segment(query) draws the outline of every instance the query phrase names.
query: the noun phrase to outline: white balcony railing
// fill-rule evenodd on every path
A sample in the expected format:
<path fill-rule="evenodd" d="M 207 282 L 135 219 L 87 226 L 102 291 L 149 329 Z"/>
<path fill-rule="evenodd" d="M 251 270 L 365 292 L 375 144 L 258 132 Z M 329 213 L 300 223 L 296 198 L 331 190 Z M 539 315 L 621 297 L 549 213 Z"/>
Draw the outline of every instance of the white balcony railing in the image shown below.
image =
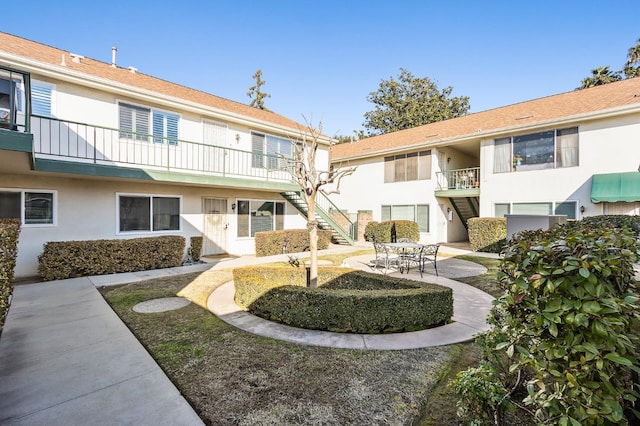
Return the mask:
<path fill-rule="evenodd" d="M 291 174 L 282 167 L 282 159 L 276 156 L 256 153 L 200 143 L 129 132 L 124 132 L 116 129 L 33 115 L 31 122 L 31 129 L 34 137 L 33 148 L 36 157 L 95 164 L 136 168 L 154 169 L 179 173 L 189 173 L 213 176 L 245 178 L 287 182 L 291 181 Z"/>
<path fill-rule="evenodd" d="M 479 188 L 480 184 L 480 167 L 472 167 L 474 168 L 469 168 L 450 170 L 443 172 L 436 172 L 438 190 L 473 189 Z"/>

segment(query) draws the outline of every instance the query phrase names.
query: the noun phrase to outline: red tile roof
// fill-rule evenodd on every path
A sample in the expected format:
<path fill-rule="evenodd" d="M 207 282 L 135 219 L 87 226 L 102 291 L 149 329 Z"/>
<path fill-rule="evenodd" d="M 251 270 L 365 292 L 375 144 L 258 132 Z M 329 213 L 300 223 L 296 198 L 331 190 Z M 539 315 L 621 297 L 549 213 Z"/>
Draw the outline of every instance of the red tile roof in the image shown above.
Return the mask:
<path fill-rule="evenodd" d="M 96 77 L 182 99 L 198 103 L 206 107 L 210 107 L 237 114 L 250 118 L 289 128 L 297 133 L 306 126 L 275 113 L 258 109 L 238 102 L 233 101 L 137 72 L 131 72 L 128 68 L 114 67 L 104 62 L 84 57 L 78 62 L 73 61 L 70 52 L 66 51 L 6 33 L 0 32 L 0 50 L 18 56 L 90 75 Z M 65 59 L 65 67 L 61 65 L 63 55 Z"/>
<path fill-rule="evenodd" d="M 561 120 L 600 112 L 604 113 L 629 106 L 637 106 L 636 111 L 640 111 L 640 77 L 587 89 L 579 90 L 524 102 L 400 131 L 364 139 L 351 143 L 334 145 L 331 150 L 331 160 L 338 160 L 374 156 L 382 153 L 420 145 L 425 146 L 447 143 L 457 140 L 472 138 L 478 139 L 492 135 L 502 130 L 511 131 L 557 122 Z"/>

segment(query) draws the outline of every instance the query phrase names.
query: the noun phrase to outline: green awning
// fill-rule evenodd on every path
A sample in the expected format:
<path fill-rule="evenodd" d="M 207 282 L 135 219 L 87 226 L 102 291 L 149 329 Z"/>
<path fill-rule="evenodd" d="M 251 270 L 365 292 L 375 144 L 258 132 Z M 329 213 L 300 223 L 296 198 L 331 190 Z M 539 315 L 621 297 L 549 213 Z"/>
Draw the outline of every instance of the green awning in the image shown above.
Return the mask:
<path fill-rule="evenodd" d="M 593 175 L 591 194 L 591 200 L 593 203 L 604 202 L 631 202 L 640 201 L 640 172 L 628 172 L 624 173 L 617 173 Z"/>

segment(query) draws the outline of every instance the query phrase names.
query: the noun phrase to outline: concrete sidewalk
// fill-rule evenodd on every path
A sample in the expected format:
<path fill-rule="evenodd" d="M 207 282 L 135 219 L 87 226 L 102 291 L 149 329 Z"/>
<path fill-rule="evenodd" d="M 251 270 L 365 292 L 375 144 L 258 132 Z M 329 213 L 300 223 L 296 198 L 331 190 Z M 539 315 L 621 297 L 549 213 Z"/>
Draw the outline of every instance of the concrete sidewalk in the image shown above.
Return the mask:
<path fill-rule="evenodd" d="M 287 254 L 261 258 L 247 256 L 238 258 L 206 259 L 209 263 L 158 270 L 80 278 L 16 286 L 11 307 L 0 342 L 0 425 L 124 425 L 202 425 L 201 421 L 194 411 L 148 353 L 102 298 L 95 287 L 127 283 L 173 275 L 254 264 L 288 260 Z M 354 247 L 334 246 L 319 253 L 322 255 L 349 252 L 371 248 L 371 244 L 360 244 Z M 481 330 L 483 324 L 467 323 L 468 319 L 474 322 L 479 318 L 467 318 L 461 314 L 456 320 L 462 325 Z M 379 348 L 398 348 L 397 342 L 380 342 Z M 309 253 L 296 254 L 304 262 Z"/>
<path fill-rule="evenodd" d="M 203 424 L 192 408 L 143 347 L 107 304 L 88 277 L 16 286 L 11 307 L 0 342 L 0 425 L 199 425 Z"/>

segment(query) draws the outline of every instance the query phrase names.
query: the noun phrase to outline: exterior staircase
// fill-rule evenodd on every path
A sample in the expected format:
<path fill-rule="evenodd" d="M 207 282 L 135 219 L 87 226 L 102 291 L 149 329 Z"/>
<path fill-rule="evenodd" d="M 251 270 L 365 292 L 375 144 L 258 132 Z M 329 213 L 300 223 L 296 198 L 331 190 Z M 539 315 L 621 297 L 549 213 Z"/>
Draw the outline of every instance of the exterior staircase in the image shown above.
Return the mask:
<path fill-rule="evenodd" d="M 470 218 L 479 216 L 479 197 L 450 197 L 449 200 L 457 215 L 463 223 L 464 227 L 468 230 L 467 220 Z"/>
<path fill-rule="evenodd" d="M 347 245 L 354 245 L 356 238 L 356 226 L 344 213 L 333 204 L 327 196 L 318 191 L 316 199 L 316 219 L 319 229 L 332 230 L 332 242 L 336 244 Z M 304 198 L 299 191 L 288 191 L 280 194 L 306 217 L 308 217 L 308 206 Z"/>

